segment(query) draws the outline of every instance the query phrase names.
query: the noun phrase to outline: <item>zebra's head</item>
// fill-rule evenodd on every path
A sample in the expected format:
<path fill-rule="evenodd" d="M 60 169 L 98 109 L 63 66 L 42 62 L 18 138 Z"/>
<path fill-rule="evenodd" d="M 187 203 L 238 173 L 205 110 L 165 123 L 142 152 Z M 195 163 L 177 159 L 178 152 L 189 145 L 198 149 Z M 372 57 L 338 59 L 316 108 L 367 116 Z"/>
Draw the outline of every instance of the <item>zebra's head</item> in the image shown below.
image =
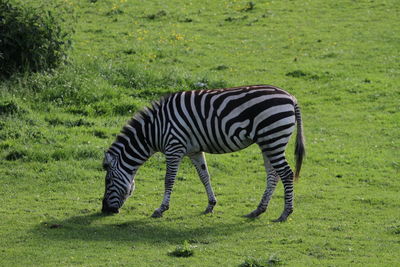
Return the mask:
<path fill-rule="evenodd" d="M 105 192 L 102 204 L 102 213 L 118 213 L 123 204 L 127 198 L 131 195 L 135 188 L 134 179 L 134 175 L 127 173 L 121 165 L 118 156 L 109 152 L 105 152 L 105 157 L 103 163 L 103 168 L 107 173 L 105 179 Z"/>

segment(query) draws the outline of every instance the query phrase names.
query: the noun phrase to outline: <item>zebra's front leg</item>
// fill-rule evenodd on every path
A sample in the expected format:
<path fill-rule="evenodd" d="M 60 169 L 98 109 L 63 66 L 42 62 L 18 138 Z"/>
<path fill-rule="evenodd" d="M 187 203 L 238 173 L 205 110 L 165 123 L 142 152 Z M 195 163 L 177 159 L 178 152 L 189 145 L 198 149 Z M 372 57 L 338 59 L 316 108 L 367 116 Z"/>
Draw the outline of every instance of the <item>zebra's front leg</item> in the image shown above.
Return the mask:
<path fill-rule="evenodd" d="M 200 179 L 204 186 L 205 187 L 208 198 L 208 205 L 205 211 L 204 210 L 204 214 L 212 213 L 215 205 L 216 205 L 217 201 L 216 199 L 211 185 L 210 178 L 204 153 L 200 152 L 195 154 L 189 155 L 189 156 L 192 162 L 196 169 Z"/>
<path fill-rule="evenodd" d="M 260 202 L 257 208 L 249 214 L 245 215 L 245 217 L 250 218 L 255 218 L 266 211 L 267 208 L 274 191 L 279 180 L 279 176 L 278 175 L 271 165 L 271 164 L 265 153 L 263 153 L 264 160 L 264 164 L 267 174 L 267 185 Z"/>
<path fill-rule="evenodd" d="M 151 217 L 155 218 L 159 218 L 162 217 L 164 211 L 168 210 L 169 208 L 170 197 L 172 192 L 175 179 L 179 166 L 182 157 L 180 156 L 169 156 L 166 160 L 167 165 L 166 169 L 165 182 L 165 186 L 164 197 L 162 203 L 159 208 L 155 210 Z"/>

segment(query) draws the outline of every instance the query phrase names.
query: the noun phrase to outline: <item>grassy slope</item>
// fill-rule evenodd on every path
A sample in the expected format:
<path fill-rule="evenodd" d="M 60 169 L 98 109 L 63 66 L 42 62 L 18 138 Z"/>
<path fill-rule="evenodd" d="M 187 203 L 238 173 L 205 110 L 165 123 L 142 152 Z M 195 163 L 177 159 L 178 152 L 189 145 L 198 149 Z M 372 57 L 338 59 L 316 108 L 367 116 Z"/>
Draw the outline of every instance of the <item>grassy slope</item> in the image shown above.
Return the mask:
<path fill-rule="evenodd" d="M 16 108 L 15 112 L 2 112 L 0 128 L 0 194 L 2 219 L 0 223 L 0 265 L 118 265 L 237 266 L 249 256 L 267 259 L 273 254 L 287 265 L 392 265 L 399 262 L 400 235 L 399 196 L 399 98 L 399 8 L 395 1 L 256 1 L 255 9 L 244 13 L 246 1 L 167 1 L 99 1 L 94 4 L 84 1 L 63 1 L 64 5 L 71 5 L 77 18 L 72 64 L 52 74 L 40 74 L 1 84 L 1 98 L 10 101 Z M 163 93 L 187 88 L 200 81 L 212 86 L 269 83 L 285 88 L 297 97 L 302 106 L 308 149 L 308 153 L 301 179 L 296 185 L 295 212 L 286 224 L 274 224 L 269 221 L 279 216 L 283 205 L 282 186 L 278 187 L 267 213 L 257 220 L 247 220 L 241 217 L 256 206 L 264 188 L 264 173 L 261 156 L 256 147 L 228 155 L 208 155 L 209 166 L 219 203 L 214 214 L 210 216 L 199 215 L 206 205 L 206 196 L 192 166 L 185 160 L 179 173 L 170 209 L 161 220 L 154 220 L 148 217 L 161 200 L 163 187 L 164 158 L 157 154 L 141 169 L 137 179 L 137 190 L 118 216 L 102 217 L 97 214 L 103 189 L 103 174 L 100 167 L 102 154 L 131 113 Z M 196 247 L 194 256 L 186 259 L 172 257 L 166 254 L 187 239 Z M 292 163 L 292 145 L 288 154 Z"/>

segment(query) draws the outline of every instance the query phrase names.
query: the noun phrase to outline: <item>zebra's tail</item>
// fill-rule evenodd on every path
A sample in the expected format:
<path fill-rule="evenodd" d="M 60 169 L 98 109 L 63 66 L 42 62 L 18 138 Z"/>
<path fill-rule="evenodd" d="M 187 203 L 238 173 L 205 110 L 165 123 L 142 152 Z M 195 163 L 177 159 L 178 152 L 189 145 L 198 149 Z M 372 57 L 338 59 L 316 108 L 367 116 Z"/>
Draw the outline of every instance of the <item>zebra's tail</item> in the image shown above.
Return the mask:
<path fill-rule="evenodd" d="M 294 106 L 295 110 L 295 117 L 297 125 L 297 133 L 295 145 L 295 150 L 296 168 L 294 178 L 296 181 L 299 177 L 299 176 L 302 164 L 305 154 L 305 143 L 303 131 L 303 127 L 300 109 L 297 104 L 296 102 Z"/>

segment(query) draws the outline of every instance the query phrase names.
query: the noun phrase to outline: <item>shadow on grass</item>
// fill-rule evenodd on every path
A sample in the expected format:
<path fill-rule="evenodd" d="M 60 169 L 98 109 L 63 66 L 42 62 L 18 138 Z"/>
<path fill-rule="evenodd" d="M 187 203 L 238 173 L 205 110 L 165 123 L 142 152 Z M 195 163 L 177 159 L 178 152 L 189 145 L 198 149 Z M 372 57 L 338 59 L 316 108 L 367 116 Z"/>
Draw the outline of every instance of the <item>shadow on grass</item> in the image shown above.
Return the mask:
<path fill-rule="evenodd" d="M 78 216 L 74 216 L 64 220 L 55 220 L 39 224 L 31 230 L 32 233 L 39 236 L 44 239 L 64 241 L 70 240 L 93 241 L 133 242 L 156 243 L 173 243 L 182 242 L 182 240 L 188 240 L 192 242 L 206 243 L 217 238 L 222 238 L 238 232 L 245 232 L 261 226 L 259 225 L 251 224 L 251 220 L 240 220 L 234 223 L 217 221 L 210 217 L 201 217 L 195 218 L 196 222 L 186 218 L 164 218 L 160 219 L 146 218 L 121 223 L 111 224 L 108 223 L 107 216 L 100 213 L 96 213 Z"/>

